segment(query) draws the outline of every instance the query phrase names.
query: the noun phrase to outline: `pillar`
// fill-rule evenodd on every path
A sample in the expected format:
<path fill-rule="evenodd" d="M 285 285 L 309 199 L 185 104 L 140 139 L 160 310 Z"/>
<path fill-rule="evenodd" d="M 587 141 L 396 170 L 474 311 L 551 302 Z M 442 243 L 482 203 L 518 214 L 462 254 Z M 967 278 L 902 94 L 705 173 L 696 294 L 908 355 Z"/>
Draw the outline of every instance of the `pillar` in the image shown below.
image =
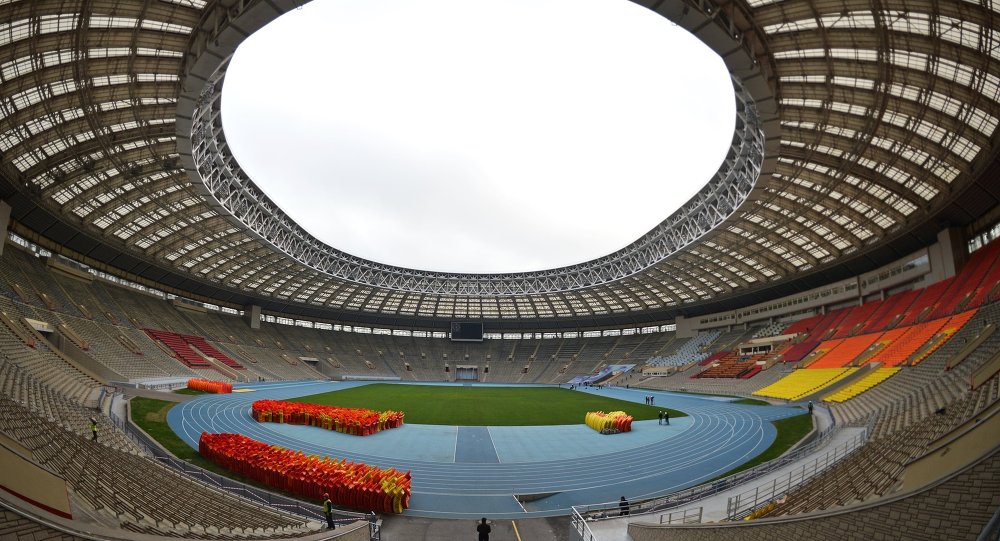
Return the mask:
<path fill-rule="evenodd" d="M 0 256 L 2 256 L 4 247 L 8 236 L 8 229 L 10 225 L 10 216 L 12 208 L 6 201 L 0 201 Z"/>
<path fill-rule="evenodd" d="M 258 305 L 248 305 L 244 307 L 244 316 L 248 325 L 251 329 L 258 330 L 260 327 L 261 307 Z"/>

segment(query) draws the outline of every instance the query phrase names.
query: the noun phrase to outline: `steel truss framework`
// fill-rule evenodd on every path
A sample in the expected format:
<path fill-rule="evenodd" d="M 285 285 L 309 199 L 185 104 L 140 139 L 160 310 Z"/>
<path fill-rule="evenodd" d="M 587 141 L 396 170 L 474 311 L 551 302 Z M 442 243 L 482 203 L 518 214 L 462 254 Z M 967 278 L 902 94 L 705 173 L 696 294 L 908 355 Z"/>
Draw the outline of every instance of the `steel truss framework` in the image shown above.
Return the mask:
<path fill-rule="evenodd" d="M 503 274 L 465 274 L 424 271 L 375 263 L 334 249 L 308 234 L 263 194 L 242 170 L 225 140 L 224 132 L 218 120 L 221 116 L 221 91 L 225 71 L 219 70 L 202 93 L 192 130 L 192 152 L 197 169 L 196 182 L 200 180 L 220 205 L 246 227 L 292 258 L 319 273 L 361 285 L 409 293 L 468 296 L 511 296 L 566 292 L 614 282 L 646 270 L 709 232 L 727 218 L 746 200 L 758 177 L 763 156 L 763 133 L 752 100 L 736 80 L 737 128 L 732 146 L 723 165 L 710 182 L 687 204 L 651 231 L 627 247 L 610 255 L 577 265 L 544 271 Z"/>
<path fill-rule="evenodd" d="M 326 311 L 333 320 L 369 313 L 404 318 L 597 319 L 606 315 L 654 315 L 789 281 L 808 271 L 834 267 L 843 256 L 881 246 L 925 222 L 980 178 L 996 157 L 1000 83 L 1000 7 L 990 0 L 891 0 L 874 3 L 851 0 L 637 1 L 694 33 L 722 55 L 735 78 L 740 114 L 733 150 L 713 181 L 689 204 L 624 250 L 580 265 L 531 273 L 484 275 L 444 274 L 380 265 L 338 251 L 311 238 L 254 188 L 227 149 L 218 109 L 218 90 L 229 56 L 247 35 L 296 5 L 294 1 L 219 0 L 14 0 L 0 3 L 0 171 L 9 191 L 119 252 L 193 280 L 252 299 Z"/>

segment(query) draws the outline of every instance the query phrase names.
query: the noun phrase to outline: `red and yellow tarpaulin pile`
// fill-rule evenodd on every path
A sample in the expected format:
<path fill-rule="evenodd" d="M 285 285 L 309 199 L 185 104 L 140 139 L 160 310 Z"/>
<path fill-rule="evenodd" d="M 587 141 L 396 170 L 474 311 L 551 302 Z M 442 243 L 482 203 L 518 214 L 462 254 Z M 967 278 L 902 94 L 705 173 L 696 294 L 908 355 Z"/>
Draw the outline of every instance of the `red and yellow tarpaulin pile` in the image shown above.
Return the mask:
<path fill-rule="evenodd" d="M 252 417 L 259 422 L 271 422 L 314 426 L 347 434 L 363 436 L 374 434 L 380 431 L 399 427 L 404 424 L 404 413 L 390 410 L 380 412 L 363 408 L 351 408 L 311 404 L 277 400 L 259 400 L 252 403 Z"/>
<path fill-rule="evenodd" d="M 335 505 L 369 511 L 400 513 L 407 507 L 411 491 L 411 476 L 409 471 L 402 473 L 392 468 L 384 469 L 363 464 L 310 455 L 257 441 L 242 435 L 229 433 L 211 434 L 202 432 L 199 443 L 199 453 L 207 459 L 229 470 L 269 486 L 309 498 L 321 500 L 324 493 L 329 493 L 331 500 Z"/>
<path fill-rule="evenodd" d="M 188 380 L 187 384 L 187 388 L 210 393 L 223 394 L 232 393 L 232 384 L 226 382 L 206 380 L 206 379 L 193 378 Z"/>
<path fill-rule="evenodd" d="M 599 412 L 588 412 L 585 417 L 585 423 L 594 430 L 604 433 L 610 433 L 627 432 L 631 431 L 631 426 L 633 418 L 623 411 L 618 411 L 607 413 Z"/>

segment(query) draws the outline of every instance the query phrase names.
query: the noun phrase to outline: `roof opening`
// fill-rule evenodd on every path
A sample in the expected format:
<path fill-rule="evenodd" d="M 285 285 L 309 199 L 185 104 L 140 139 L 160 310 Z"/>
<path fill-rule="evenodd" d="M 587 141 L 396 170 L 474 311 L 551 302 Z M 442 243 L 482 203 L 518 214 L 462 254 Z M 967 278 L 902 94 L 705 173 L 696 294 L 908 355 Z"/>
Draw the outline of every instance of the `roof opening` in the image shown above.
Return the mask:
<path fill-rule="evenodd" d="M 725 158 L 735 126 L 735 102 L 729 75 L 721 59 L 693 36 L 654 13 L 625 0 L 526 0 L 497 3 L 478 0 L 342 0 L 310 3 L 283 16 L 247 39 L 239 48 L 226 75 L 222 111 L 227 140 L 244 170 L 269 197 L 311 234 L 341 251 L 383 263 L 435 271 L 500 273 L 546 269 L 578 263 L 612 253 L 649 231 L 703 187 Z"/>

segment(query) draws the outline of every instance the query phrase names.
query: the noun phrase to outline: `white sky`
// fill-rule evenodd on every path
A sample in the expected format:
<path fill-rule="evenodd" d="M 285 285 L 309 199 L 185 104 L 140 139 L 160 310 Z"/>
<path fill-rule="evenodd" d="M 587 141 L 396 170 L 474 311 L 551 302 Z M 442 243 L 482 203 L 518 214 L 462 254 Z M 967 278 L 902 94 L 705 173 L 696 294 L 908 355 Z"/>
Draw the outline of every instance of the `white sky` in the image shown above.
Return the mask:
<path fill-rule="evenodd" d="M 626 0 L 378 0 L 316 0 L 268 25 L 240 45 L 226 76 L 222 110 L 227 139 L 237 159 L 258 186 L 306 230 L 337 249 L 376 261 L 418 269 L 461 272 L 508 272 L 538 270 L 577 263 L 612 253 L 649 231 L 704 186 L 726 155 L 736 122 L 733 92 L 724 63 L 696 38 L 657 15 Z"/>

